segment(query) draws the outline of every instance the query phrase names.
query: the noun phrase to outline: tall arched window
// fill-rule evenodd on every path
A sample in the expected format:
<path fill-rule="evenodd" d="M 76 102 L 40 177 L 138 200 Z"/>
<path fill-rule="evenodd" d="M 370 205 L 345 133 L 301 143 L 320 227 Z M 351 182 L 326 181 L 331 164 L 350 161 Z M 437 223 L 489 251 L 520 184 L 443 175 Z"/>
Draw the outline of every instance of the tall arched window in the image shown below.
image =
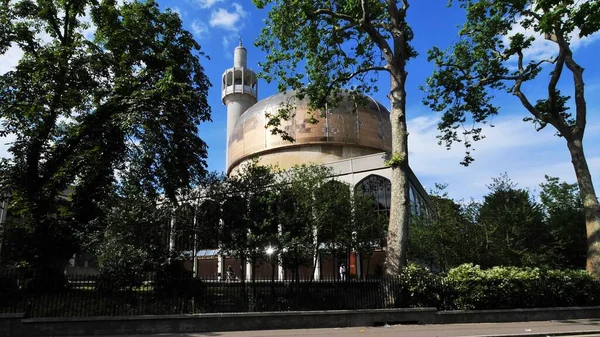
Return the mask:
<path fill-rule="evenodd" d="M 389 179 L 376 175 L 369 175 L 358 183 L 355 187 L 355 192 L 362 192 L 363 194 L 372 196 L 376 202 L 375 211 L 389 218 L 391 199 L 391 184 Z"/>

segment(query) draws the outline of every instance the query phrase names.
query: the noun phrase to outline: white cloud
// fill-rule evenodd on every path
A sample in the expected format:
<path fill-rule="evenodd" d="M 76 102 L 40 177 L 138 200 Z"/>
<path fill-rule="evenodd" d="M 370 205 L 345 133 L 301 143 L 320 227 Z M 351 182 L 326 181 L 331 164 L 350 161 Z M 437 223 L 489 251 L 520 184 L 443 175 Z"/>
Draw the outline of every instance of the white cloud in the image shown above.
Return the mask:
<path fill-rule="evenodd" d="M 0 55 L 0 75 L 4 74 L 14 69 L 22 57 L 24 53 L 16 44 L 12 44 L 11 46 L 4 54 Z"/>
<path fill-rule="evenodd" d="M 544 182 L 544 175 L 556 176 L 565 181 L 576 182 L 575 175 L 564 139 L 555 136 L 551 126 L 537 133 L 532 124 L 523 122 L 521 117 L 513 115 L 504 115 L 509 117 L 497 118 L 494 122 L 495 127 L 483 126 L 486 139 L 473 144 L 475 161 L 467 168 L 459 164 L 464 156 L 464 146 L 455 143 L 450 151 L 436 143 L 438 117 L 420 117 L 409 120 L 409 161 L 411 167 L 426 189 L 432 188 L 435 183 L 447 183 L 450 196 L 456 199 L 468 199 L 472 197 L 479 199 L 488 192 L 486 186 L 491 182 L 491 178 L 507 172 L 510 178 L 524 188 L 539 189 L 539 183 Z M 600 132 L 592 132 L 600 129 L 600 119 L 589 120 L 585 140 L 587 158 L 596 186 L 600 186 L 600 158 L 600 148 L 593 145 L 600 143 Z"/>
<path fill-rule="evenodd" d="M 181 20 L 183 17 L 183 13 L 179 7 L 175 6 L 173 7 L 171 7 L 170 10 L 174 13 L 178 14 Z"/>
<path fill-rule="evenodd" d="M 232 3 L 233 11 L 230 12 L 228 9 L 220 8 L 212 12 L 209 23 L 211 27 L 218 27 L 227 30 L 235 32 L 239 31 L 242 25 L 241 20 L 249 14 L 244 10 L 242 6 L 236 3 Z"/>
<path fill-rule="evenodd" d="M 212 7 L 212 6 L 218 2 L 222 2 L 224 0 L 196 0 L 196 2 L 200 7 L 204 9 Z"/>
<path fill-rule="evenodd" d="M 4 137 L 0 137 L 0 158 L 12 158 L 12 154 L 8 152 L 8 148 L 9 148 L 11 143 L 15 141 L 16 139 L 15 135 L 10 134 Z"/>
<path fill-rule="evenodd" d="M 194 35 L 199 38 L 203 38 L 207 33 L 208 32 L 208 28 L 204 22 L 198 20 L 194 20 L 191 25 L 191 29 Z"/>
<path fill-rule="evenodd" d="M 222 38 L 222 43 L 224 51 L 224 55 L 225 59 L 232 60 L 233 60 L 233 55 L 231 52 L 231 44 L 233 40 L 236 36 L 235 34 L 231 34 L 229 35 L 224 35 Z"/>

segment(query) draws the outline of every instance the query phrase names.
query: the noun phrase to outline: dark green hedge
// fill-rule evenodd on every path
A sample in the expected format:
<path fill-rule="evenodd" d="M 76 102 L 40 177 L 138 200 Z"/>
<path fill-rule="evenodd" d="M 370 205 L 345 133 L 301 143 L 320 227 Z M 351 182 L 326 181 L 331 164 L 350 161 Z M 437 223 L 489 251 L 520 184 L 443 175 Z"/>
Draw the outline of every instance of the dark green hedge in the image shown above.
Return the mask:
<path fill-rule="evenodd" d="M 471 264 L 464 264 L 449 271 L 447 275 L 436 275 L 413 265 L 406 268 L 400 276 L 403 291 L 400 295 L 400 306 L 418 307 L 433 306 L 445 310 L 476 310 L 544 307 L 589 306 L 600 305 L 600 281 L 581 270 L 546 270 L 535 268 L 497 267 L 485 270 Z"/>

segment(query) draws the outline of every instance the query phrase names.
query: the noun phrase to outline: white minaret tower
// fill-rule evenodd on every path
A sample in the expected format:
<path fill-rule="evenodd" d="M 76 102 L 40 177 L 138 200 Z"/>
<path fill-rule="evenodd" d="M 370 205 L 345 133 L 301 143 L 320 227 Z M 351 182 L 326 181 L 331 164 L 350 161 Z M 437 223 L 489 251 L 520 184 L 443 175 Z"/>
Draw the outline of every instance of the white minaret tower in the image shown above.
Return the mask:
<path fill-rule="evenodd" d="M 234 67 L 226 70 L 222 77 L 222 99 L 223 103 L 227 108 L 227 136 L 226 171 L 230 166 L 228 155 L 229 142 L 233 128 L 240 116 L 249 108 L 257 102 L 257 96 L 258 90 L 256 74 L 252 70 L 247 68 L 247 50 L 242 45 L 241 37 L 238 45 L 235 49 L 234 54 Z"/>

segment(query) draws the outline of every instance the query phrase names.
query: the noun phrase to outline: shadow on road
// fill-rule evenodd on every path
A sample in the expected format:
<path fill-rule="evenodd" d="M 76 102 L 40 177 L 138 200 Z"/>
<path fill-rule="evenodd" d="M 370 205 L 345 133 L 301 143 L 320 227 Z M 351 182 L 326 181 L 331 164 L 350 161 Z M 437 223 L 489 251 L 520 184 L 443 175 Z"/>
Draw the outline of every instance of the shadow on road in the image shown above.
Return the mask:
<path fill-rule="evenodd" d="M 561 323 L 570 324 L 587 325 L 596 326 L 600 326 L 600 318 L 596 318 L 596 319 L 573 320 L 557 320 L 554 322 Z"/>

